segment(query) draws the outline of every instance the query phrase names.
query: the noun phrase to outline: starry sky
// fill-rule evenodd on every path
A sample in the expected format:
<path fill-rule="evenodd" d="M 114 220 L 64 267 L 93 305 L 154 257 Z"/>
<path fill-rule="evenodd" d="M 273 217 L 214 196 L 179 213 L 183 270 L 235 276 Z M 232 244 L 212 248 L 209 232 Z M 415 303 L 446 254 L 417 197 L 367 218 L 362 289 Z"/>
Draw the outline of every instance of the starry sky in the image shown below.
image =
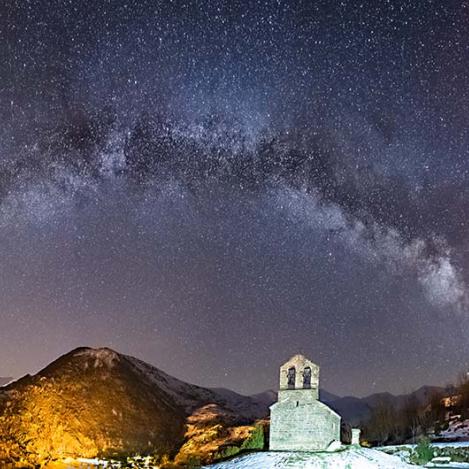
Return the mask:
<path fill-rule="evenodd" d="M 379 391 L 406 392 L 425 384 L 445 385 L 469 367 L 469 128 L 469 1 L 195 0 L 5 0 L 0 7 L 0 376 L 19 376 L 36 370 L 76 346 L 107 346 L 145 360 L 186 381 L 251 393 L 277 388 L 278 366 L 295 353 L 304 353 L 321 366 L 321 385 L 330 392 L 360 396 Z"/>

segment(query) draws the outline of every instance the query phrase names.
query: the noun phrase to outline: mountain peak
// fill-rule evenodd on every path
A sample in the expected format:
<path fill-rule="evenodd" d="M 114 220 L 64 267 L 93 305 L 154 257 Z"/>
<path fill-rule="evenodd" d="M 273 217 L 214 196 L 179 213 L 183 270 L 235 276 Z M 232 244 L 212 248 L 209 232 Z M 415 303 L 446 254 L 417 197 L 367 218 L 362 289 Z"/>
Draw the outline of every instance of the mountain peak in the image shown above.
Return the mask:
<path fill-rule="evenodd" d="M 102 367 L 113 368 L 116 363 L 120 360 L 120 355 L 112 349 L 106 347 L 98 348 L 81 347 L 71 352 L 72 355 L 76 357 L 82 357 L 94 360 L 94 367 L 97 368 Z"/>

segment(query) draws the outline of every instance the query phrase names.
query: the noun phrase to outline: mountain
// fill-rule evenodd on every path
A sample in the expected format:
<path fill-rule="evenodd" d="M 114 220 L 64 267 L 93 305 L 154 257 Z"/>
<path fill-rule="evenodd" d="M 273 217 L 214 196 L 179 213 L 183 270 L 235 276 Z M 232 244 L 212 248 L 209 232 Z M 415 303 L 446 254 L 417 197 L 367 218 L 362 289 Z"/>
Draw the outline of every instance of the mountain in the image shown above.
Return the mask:
<path fill-rule="evenodd" d="M 338 400 L 340 397 L 327 391 L 323 389 L 320 389 L 319 392 L 319 398 L 322 402 L 327 403 L 333 402 Z"/>
<path fill-rule="evenodd" d="M 12 378 L 10 377 L 0 377 L 0 387 L 5 385 L 12 381 Z"/>
<path fill-rule="evenodd" d="M 326 403 L 341 416 L 343 420 L 353 426 L 368 419 L 371 414 L 371 407 L 365 400 L 351 396 L 346 396 L 336 400 Z"/>
<path fill-rule="evenodd" d="M 213 390 L 185 383 L 138 359 L 120 354 L 110 349 L 79 348 L 61 357 L 33 376 L 28 375 L 0 389 L 0 460 L 27 461 L 33 464 L 68 457 L 108 457 L 129 454 L 157 454 L 168 459 L 175 458 L 183 467 L 186 460 L 195 457 L 202 462 L 211 462 L 228 445 L 236 448 L 255 431 L 254 422 L 267 414 L 267 408 L 262 402 L 227 390 Z"/>
<path fill-rule="evenodd" d="M 350 396 L 343 397 L 327 402 L 329 406 L 335 410 L 346 421 L 351 425 L 358 425 L 369 418 L 374 408 L 383 403 L 389 404 L 396 409 L 400 409 L 410 400 L 415 400 L 420 406 L 430 401 L 432 394 L 439 393 L 443 394 L 446 390 L 442 387 L 430 386 L 423 386 L 410 394 L 395 395 L 385 392 L 377 393 L 361 398 Z"/>
<path fill-rule="evenodd" d="M 250 396 L 252 399 L 260 404 L 262 408 L 266 408 L 270 407 L 273 403 L 277 401 L 277 391 L 269 390 L 264 392 Z M 341 398 L 340 397 L 325 390 L 321 389 L 319 391 L 320 399 L 322 402 L 327 403 L 333 402 Z M 216 389 L 216 391 L 224 391 L 221 389 Z"/>
<path fill-rule="evenodd" d="M 272 390 L 269 390 L 262 393 L 256 394 L 251 396 L 252 399 L 259 403 L 263 406 L 267 408 L 269 408 L 273 403 L 277 401 L 277 392 L 276 392 Z"/>

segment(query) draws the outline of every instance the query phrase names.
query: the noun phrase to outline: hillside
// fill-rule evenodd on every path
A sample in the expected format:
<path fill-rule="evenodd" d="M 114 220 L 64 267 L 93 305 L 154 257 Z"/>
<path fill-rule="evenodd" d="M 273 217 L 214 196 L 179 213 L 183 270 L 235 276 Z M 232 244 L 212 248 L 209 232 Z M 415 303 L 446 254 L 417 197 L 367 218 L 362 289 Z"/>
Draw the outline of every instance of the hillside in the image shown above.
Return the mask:
<path fill-rule="evenodd" d="M 253 431 L 252 422 L 266 414 L 266 407 L 255 400 L 229 391 L 216 391 L 185 383 L 140 360 L 106 349 L 79 348 L 61 357 L 33 376 L 28 375 L 0 390 L 0 460 L 40 462 L 67 457 L 108 457 L 135 453 L 156 454 L 169 459 L 174 457 L 183 465 L 185 458 L 196 457 L 202 461 L 215 459 L 221 446 L 241 444 Z M 198 441 L 214 443 L 201 452 Z M 213 435 L 207 439 L 207 430 Z"/>

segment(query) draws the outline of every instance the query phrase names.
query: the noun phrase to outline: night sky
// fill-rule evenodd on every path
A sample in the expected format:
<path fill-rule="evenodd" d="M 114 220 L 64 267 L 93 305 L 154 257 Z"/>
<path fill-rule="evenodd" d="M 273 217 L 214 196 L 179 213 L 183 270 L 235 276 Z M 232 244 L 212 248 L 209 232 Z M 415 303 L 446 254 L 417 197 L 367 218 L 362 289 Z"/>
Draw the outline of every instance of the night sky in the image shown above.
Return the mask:
<path fill-rule="evenodd" d="M 145 360 L 186 381 L 251 393 L 277 387 L 278 367 L 294 353 L 303 353 L 321 366 L 321 385 L 332 393 L 362 395 L 378 391 L 405 392 L 424 384 L 445 385 L 469 366 L 469 1 L 314 1 L 5 0 L 0 6 L 0 376 L 19 376 L 36 370 L 76 346 L 107 346 Z"/>

